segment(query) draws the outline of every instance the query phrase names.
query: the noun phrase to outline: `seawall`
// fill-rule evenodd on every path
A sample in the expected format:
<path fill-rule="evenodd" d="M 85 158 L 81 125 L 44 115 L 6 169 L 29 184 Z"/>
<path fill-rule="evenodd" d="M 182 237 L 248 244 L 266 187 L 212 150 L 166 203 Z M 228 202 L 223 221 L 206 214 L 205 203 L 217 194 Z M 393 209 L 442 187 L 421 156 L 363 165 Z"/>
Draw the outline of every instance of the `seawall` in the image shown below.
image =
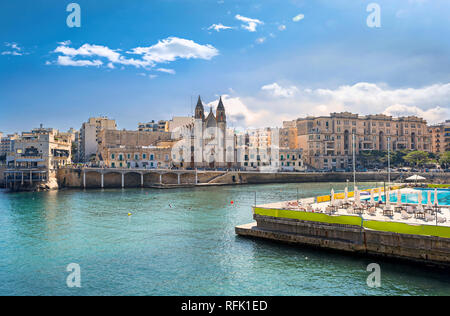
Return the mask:
<path fill-rule="evenodd" d="M 58 170 L 57 178 L 60 188 L 115 188 L 154 187 L 168 188 L 171 187 L 182 187 L 200 185 L 260 184 L 271 183 L 296 183 L 319 182 L 344 182 L 348 180 L 352 181 L 354 173 L 348 172 L 312 173 L 289 172 L 273 173 L 234 171 L 227 172 L 221 171 L 168 170 L 113 169 L 98 169 L 92 168 L 80 169 L 65 168 Z M 388 175 L 384 172 L 360 172 L 356 174 L 357 181 L 379 181 L 377 182 L 387 181 Z M 442 183 L 450 183 L 450 174 L 446 173 L 418 173 L 427 179 L 427 182 Z M 411 173 L 399 173 L 395 172 L 391 174 L 391 182 L 400 182 L 413 174 Z"/>
<path fill-rule="evenodd" d="M 303 245 L 358 254 L 371 255 L 404 260 L 443 267 L 450 268 L 450 238 L 409 234 L 403 234 L 376 230 L 350 225 L 297 220 L 293 219 L 263 216 L 255 214 L 254 218 L 257 222 L 235 227 L 236 234 L 243 236 L 260 238 L 293 244 Z"/>
<path fill-rule="evenodd" d="M 4 175 L 5 167 L 0 166 L 0 188 L 3 188 L 5 186 L 4 179 Z"/>

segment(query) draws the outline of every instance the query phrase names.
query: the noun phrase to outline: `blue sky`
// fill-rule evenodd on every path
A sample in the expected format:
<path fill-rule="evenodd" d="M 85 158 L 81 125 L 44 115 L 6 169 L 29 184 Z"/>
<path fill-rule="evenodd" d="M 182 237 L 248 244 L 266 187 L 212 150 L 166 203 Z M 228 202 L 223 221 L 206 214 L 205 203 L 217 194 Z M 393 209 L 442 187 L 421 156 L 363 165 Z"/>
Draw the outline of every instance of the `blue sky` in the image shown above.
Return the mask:
<path fill-rule="evenodd" d="M 223 95 L 231 126 L 279 126 L 283 120 L 309 115 L 323 115 L 330 112 L 347 110 L 364 114 L 381 112 L 391 115 L 419 115 L 434 123 L 449 118 L 450 98 L 450 0 L 430 0 L 366 1 L 362 0 L 308 1 L 297 0 L 275 1 L 188 0 L 184 1 L 98 0 L 76 0 L 81 8 L 81 28 L 69 28 L 66 24 L 68 1 L 52 0 L 1 1 L 0 8 L 0 131 L 9 132 L 28 130 L 41 124 L 65 130 L 71 127 L 77 128 L 91 116 L 106 115 L 116 119 L 120 128 L 135 129 L 138 122 L 170 118 L 174 115 L 188 115 L 197 96 L 201 94 L 205 103 L 215 103 L 219 95 Z M 366 6 L 375 1 L 381 7 L 381 28 L 368 28 Z M 217 25 L 228 27 L 216 30 Z"/>

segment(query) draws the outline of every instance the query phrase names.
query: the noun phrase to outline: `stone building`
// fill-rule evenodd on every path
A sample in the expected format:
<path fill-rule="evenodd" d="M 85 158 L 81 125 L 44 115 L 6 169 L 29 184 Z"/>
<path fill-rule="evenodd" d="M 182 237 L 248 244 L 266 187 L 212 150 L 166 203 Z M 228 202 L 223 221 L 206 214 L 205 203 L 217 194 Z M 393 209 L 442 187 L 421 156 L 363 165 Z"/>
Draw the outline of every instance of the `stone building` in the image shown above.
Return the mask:
<path fill-rule="evenodd" d="M 168 126 L 169 122 L 165 120 L 161 120 L 157 122 L 153 120 L 152 121 L 145 123 L 138 123 L 138 131 L 157 132 L 167 132 L 168 130 Z"/>
<path fill-rule="evenodd" d="M 153 168 L 168 168 L 172 166 L 171 161 L 171 150 L 174 142 L 171 138 L 171 134 L 167 132 L 156 132 L 117 130 L 104 130 L 99 133 L 99 145 L 96 160 L 98 165 L 111 168 L 142 168 L 146 169 Z"/>
<path fill-rule="evenodd" d="M 89 118 L 88 122 L 83 123 L 78 136 L 78 151 L 77 155 L 76 160 L 80 162 L 87 162 L 96 155 L 98 149 L 99 135 L 101 131 L 106 130 L 117 130 L 117 125 L 115 120 L 109 119 L 106 117 L 92 117 L 94 118 Z"/>
<path fill-rule="evenodd" d="M 395 118 L 381 114 L 361 116 L 347 112 L 341 113 L 332 113 L 328 116 L 300 118 L 296 120 L 298 144 L 299 148 L 303 149 L 303 156 L 307 165 L 319 169 L 345 169 L 352 166 L 352 157 L 353 135 L 355 140 L 355 154 L 358 155 L 364 151 L 378 150 L 383 151 L 387 150 L 389 143 L 392 151 L 405 149 L 410 150 L 421 150 L 431 152 L 431 140 L 426 122 L 421 118 L 413 116 Z"/>
<path fill-rule="evenodd" d="M 42 168 L 52 170 L 71 164 L 71 136 L 67 133 L 61 133 L 56 129 L 40 127 L 29 132 L 23 132 L 21 136 L 15 140 L 14 148 L 14 152 L 9 156 L 8 163 L 10 167 L 19 168 Z"/>
<path fill-rule="evenodd" d="M 429 132 L 431 136 L 432 148 L 432 152 L 438 154 L 442 153 L 446 151 L 450 151 L 450 120 L 448 120 L 443 123 L 438 124 L 429 126 Z"/>

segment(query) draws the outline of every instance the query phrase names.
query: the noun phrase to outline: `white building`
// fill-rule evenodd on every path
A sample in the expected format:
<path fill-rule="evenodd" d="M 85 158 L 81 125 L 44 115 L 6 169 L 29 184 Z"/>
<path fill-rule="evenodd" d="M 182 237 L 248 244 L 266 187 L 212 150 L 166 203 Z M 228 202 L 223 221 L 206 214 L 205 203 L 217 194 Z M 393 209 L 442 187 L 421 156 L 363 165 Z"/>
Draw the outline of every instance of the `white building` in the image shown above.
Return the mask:
<path fill-rule="evenodd" d="M 92 157 L 96 155 L 98 148 L 98 137 L 100 132 L 105 129 L 108 130 L 117 130 L 117 125 L 115 120 L 108 119 L 107 117 L 98 117 L 96 118 L 89 118 L 88 122 L 83 123 L 79 133 L 78 142 L 78 161 L 83 162 L 88 162 Z"/>

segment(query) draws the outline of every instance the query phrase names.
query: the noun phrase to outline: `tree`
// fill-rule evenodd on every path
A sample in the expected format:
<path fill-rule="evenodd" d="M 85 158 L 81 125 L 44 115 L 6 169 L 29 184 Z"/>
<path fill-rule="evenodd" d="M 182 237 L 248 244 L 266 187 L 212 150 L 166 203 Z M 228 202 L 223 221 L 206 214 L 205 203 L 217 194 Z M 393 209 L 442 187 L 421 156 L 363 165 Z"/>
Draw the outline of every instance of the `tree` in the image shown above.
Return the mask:
<path fill-rule="evenodd" d="M 429 156 L 427 152 L 421 151 L 413 151 L 409 153 L 403 159 L 411 165 L 419 167 L 424 165 L 424 164 L 428 162 L 429 158 Z"/>
<path fill-rule="evenodd" d="M 450 151 L 447 151 L 440 155 L 439 162 L 442 168 L 448 168 L 450 165 Z"/>

